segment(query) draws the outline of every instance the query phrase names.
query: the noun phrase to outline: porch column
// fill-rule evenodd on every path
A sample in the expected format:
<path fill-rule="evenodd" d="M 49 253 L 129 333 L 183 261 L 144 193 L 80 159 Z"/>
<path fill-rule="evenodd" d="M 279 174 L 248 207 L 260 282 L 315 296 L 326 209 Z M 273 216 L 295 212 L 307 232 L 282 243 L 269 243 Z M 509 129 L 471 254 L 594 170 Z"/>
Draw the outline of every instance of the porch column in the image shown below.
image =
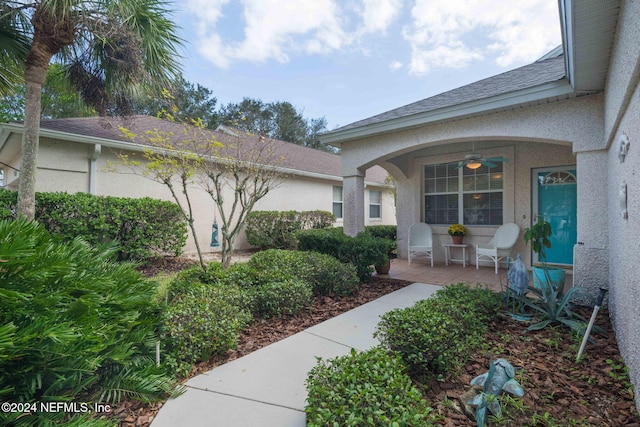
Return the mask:
<path fill-rule="evenodd" d="M 364 230 L 365 223 L 364 218 L 365 207 L 364 204 L 364 172 L 358 169 L 355 175 L 347 176 L 343 176 L 343 217 L 344 233 L 350 236 L 354 236 Z"/>

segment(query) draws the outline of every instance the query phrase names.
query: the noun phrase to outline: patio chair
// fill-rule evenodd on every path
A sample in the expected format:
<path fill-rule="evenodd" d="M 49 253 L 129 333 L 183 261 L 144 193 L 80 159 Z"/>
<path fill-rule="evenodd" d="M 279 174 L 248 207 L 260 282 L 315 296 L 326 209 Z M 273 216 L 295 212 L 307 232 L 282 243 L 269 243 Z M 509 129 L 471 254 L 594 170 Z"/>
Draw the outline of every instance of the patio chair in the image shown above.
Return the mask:
<path fill-rule="evenodd" d="M 431 261 L 431 267 L 433 267 L 433 255 L 432 230 L 429 224 L 423 223 L 416 223 L 409 226 L 408 239 L 408 265 L 411 266 L 412 258 L 419 254 L 425 254 Z"/>
<path fill-rule="evenodd" d="M 487 244 L 476 244 L 476 268 L 479 269 L 479 262 L 482 257 L 486 257 L 493 261 L 495 265 L 495 273 L 498 274 L 498 268 L 500 260 L 505 259 L 509 260 L 512 247 L 514 246 L 518 238 L 520 230 L 519 226 L 514 223 L 507 223 L 500 226 L 496 231 L 491 241 Z"/>

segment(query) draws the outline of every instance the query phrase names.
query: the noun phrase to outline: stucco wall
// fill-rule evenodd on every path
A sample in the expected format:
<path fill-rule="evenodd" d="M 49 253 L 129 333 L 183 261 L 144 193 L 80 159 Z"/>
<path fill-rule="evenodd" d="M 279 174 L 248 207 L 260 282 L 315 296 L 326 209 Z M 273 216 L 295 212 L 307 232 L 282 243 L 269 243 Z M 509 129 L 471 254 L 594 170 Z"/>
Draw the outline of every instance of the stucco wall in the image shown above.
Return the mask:
<path fill-rule="evenodd" d="M 60 191 L 72 193 L 79 192 L 90 192 L 90 161 L 93 145 L 53 140 L 43 138 L 40 147 L 36 190 L 49 192 Z M 333 200 L 333 186 L 342 186 L 341 179 L 320 179 L 292 175 L 286 178 L 255 205 L 255 210 L 320 210 L 331 211 Z M 104 147 L 96 162 L 95 195 L 126 197 L 149 197 L 173 201 L 171 194 L 167 187 L 134 173 L 132 169 L 122 165 L 114 150 Z M 188 190 L 193 205 L 196 231 L 201 248 L 206 252 L 219 249 L 210 247 L 212 225 L 215 215 L 215 205 L 208 193 L 194 183 Z M 393 196 L 388 188 L 368 183 L 365 193 L 366 225 L 396 224 Z M 368 219 L 369 197 L 369 190 L 380 190 L 382 198 L 382 213 L 380 219 Z M 250 246 L 242 232 L 236 240 L 235 249 L 246 249 Z M 195 243 L 190 234 L 184 252 L 195 253 Z M 224 200 L 231 201 L 234 195 L 229 189 Z M 178 187 L 178 192 L 181 202 L 186 202 Z M 336 225 L 343 225 L 340 220 Z"/>
<path fill-rule="evenodd" d="M 611 207 L 608 218 L 609 236 L 609 298 L 610 312 L 621 353 L 629 369 L 631 378 L 636 390 L 640 390 L 640 267 L 640 254 L 638 250 L 640 237 L 640 156 L 640 90 L 638 83 L 640 68 L 638 61 L 640 53 L 640 31 L 636 23 L 640 21 L 640 2 L 624 2 L 619 21 L 615 50 L 607 79 L 606 118 L 608 138 L 611 143 L 608 154 L 608 193 Z M 622 163 L 618 156 L 619 142 L 623 135 L 627 136 L 630 142 L 628 154 Z M 627 185 L 627 202 L 628 218 L 623 218 L 620 197 L 620 188 L 623 182 Z M 636 404 L 640 407 L 640 393 L 636 393 Z"/>

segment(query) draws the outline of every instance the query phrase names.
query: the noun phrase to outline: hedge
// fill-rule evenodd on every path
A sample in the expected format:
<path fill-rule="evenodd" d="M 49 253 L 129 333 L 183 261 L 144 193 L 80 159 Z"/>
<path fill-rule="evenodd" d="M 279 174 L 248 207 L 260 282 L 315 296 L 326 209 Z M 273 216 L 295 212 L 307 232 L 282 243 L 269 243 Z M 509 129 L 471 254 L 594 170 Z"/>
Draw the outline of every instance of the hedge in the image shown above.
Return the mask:
<path fill-rule="evenodd" d="M 162 254 L 178 255 L 182 252 L 187 236 L 187 224 L 178 206 L 171 202 L 147 198 L 136 199 L 106 196 L 96 196 L 85 193 L 72 194 L 57 192 L 53 193 L 36 193 L 36 220 L 50 232 L 60 235 L 69 240 L 79 236 L 92 245 L 114 242 L 119 246 L 119 258 L 126 260 L 143 260 Z M 0 190 L 0 219 L 15 219 L 16 215 L 17 193 L 5 190 Z"/>
<path fill-rule="evenodd" d="M 254 211 L 249 214 L 245 223 L 245 232 L 249 243 L 261 249 L 295 249 L 296 245 L 295 232 L 306 229 L 315 229 L 331 227 L 335 221 L 335 217 L 332 213 L 325 211 L 305 211 L 301 212 L 293 211 Z"/>

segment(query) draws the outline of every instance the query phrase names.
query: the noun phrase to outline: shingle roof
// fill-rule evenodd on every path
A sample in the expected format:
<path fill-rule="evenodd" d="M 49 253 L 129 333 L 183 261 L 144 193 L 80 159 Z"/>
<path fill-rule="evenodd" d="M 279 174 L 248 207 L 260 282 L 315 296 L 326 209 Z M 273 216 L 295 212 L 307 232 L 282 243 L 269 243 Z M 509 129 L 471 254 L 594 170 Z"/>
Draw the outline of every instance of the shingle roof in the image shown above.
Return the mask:
<path fill-rule="evenodd" d="M 457 88 L 359 121 L 340 127 L 327 134 L 365 126 L 445 108 L 500 95 L 560 80 L 566 77 L 564 62 L 564 57 L 560 55 L 552 58 L 540 60 L 528 65 Z"/>
<path fill-rule="evenodd" d="M 124 119 L 92 117 L 41 120 L 41 129 L 45 129 L 79 135 L 88 136 L 123 142 L 132 142 L 120 129 L 121 125 L 137 135 L 144 135 L 144 131 L 156 129 L 163 132 L 172 132 L 178 139 L 184 130 L 182 124 L 149 116 L 140 115 Z M 339 155 L 321 151 L 279 140 L 272 140 L 279 153 L 283 153 L 283 158 L 279 166 L 299 171 L 341 177 L 341 160 Z M 249 144 L 257 144 L 262 137 L 233 129 L 237 136 L 232 135 L 228 132 L 207 130 L 208 137 L 213 137 L 218 141 L 224 144 L 234 143 L 238 138 Z M 381 167 L 375 166 L 366 171 L 366 181 L 383 184 L 388 173 Z M 136 138 L 134 142 L 143 145 L 149 145 L 145 138 Z"/>

